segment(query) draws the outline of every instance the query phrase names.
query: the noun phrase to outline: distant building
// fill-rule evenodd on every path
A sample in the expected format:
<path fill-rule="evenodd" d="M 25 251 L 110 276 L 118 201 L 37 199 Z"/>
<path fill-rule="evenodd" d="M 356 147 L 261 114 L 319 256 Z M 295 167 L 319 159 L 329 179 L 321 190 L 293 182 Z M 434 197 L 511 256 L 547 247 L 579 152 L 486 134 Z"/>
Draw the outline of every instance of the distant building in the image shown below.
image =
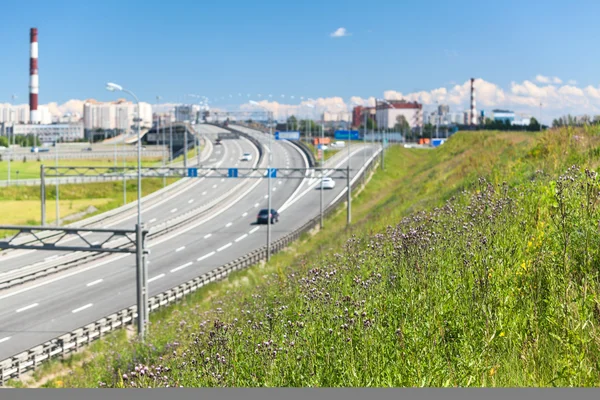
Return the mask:
<path fill-rule="evenodd" d="M 408 102 L 404 100 L 395 101 L 391 100 L 386 103 L 381 102 L 377 102 L 376 107 L 376 112 L 377 126 L 389 129 L 393 128 L 397 123 L 397 118 L 400 116 L 404 116 L 408 123 L 411 129 L 423 125 L 422 104 L 415 102 Z M 391 106 L 387 104 L 389 102 Z"/>
<path fill-rule="evenodd" d="M 443 105 L 443 104 L 438 106 L 438 111 L 439 115 L 444 116 L 450 113 L 450 109 L 449 105 Z"/>
<path fill-rule="evenodd" d="M 331 112 L 325 111 L 322 115 L 322 120 L 325 122 L 338 122 L 342 121 L 347 122 L 352 120 L 352 116 L 351 113 L 342 111 L 343 112 Z"/>
<path fill-rule="evenodd" d="M 76 123 L 72 124 L 15 124 L 12 128 L 15 135 L 33 135 L 38 138 L 43 143 L 54 143 L 57 139 L 63 142 L 70 142 L 84 138 L 84 129 L 82 123 Z"/>
<path fill-rule="evenodd" d="M 355 127 L 359 127 L 363 125 L 365 121 L 365 118 L 371 119 L 375 120 L 376 113 L 376 109 L 373 107 L 368 107 L 358 106 L 353 109 L 352 118 L 352 125 Z"/>
<path fill-rule="evenodd" d="M 128 131 L 136 126 L 135 119 L 137 115 L 137 104 L 121 99 L 114 102 L 99 102 L 93 99 L 85 100 L 83 114 L 83 124 L 86 136 L 89 136 L 91 131 L 98 130 L 113 130 Z M 149 103 L 140 102 L 140 127 L 152 127 L 152 107 Z"/>
<path fill-rule="evenodd" d="M 494 121 L 499 121 L 504 122 L 508 121 L 512 124 L 515 119 L 515 114 L 513 111 L 496 109 L 492 111 Z"/>
<path fill-rule="evenodd" d="M 29 104 L 16 106 L 6 105 L 0 105 L 0 123 L 5 122 L 7 123 L 24 124 L 30 123 L 30 113 Z M 52 123 L 52 116 L 47 106 L 41 105 L 37 107 L 41 125 L 42 124 L 48 124 Z"/>
<path fill-rule="evenodd" d="M 200 107 L 197 105 L 179 105 L 175 107 L 175 121 L 180 122 L 190 122 L 188 123 L 195 122 L 199 117 Z"/>

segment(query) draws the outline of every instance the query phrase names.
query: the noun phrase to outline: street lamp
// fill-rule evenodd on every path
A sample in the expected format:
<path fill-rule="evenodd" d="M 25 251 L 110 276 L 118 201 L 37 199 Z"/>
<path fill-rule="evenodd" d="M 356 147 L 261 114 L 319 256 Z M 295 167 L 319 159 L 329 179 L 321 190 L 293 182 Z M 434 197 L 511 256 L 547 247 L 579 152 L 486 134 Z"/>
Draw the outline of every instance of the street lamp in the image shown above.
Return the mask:
<path fill-rule="evenodd" d="M 122 91 L 129 94 L 135 99 L 137 106 L 137 116 L 136 120 L 137 136 L 137 148 L 138 152 L 137 167 L 138 194 L 137 215 L 136 238 L 137 247 L 136 268 L 138 315 L 138 332 L 143 341 L 145 334 L 145 322 L 148 318 L 147 299 L 147 278 L 148 274 L 145 259 L 145 255 L 141 244 L 142 240 L 141 200 L 141 144 L 140 129 L 141 113 L 139 101 L 135 94 L 126 89 L 121 86 L 114 83 L 106 83 L 106 89 L 111 92 L 118 91 Z"/>
<path fill-rule="evenodd" d="M 272 152 L 272 148 L 271 144 L 272 140 L 272 112 L 265 107 L 256 102 L 257 101 L 250 100 L 250 104 L 260 107 L 264 109 L 268 112 L 269 118 L 269 152 L 267 173 L 268 189 L 268 208 L 267 231 L 267 261 L 270 261 L 271 247 L 271 187 L 271 174 Z"/>

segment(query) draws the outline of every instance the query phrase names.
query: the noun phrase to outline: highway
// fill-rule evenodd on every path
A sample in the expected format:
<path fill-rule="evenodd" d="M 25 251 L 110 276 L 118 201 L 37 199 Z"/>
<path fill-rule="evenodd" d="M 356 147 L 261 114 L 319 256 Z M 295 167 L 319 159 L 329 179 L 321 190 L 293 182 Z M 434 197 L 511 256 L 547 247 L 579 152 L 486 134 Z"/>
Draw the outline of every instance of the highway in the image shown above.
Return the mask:
<path fill-rule="evenodd" d="M 133 255 L 116 255 L 73 270 L 0 292 L 0 360 L 1 360 L 136 303 L 135 276 L 135 260 Z M 246 181 L 246 186 L 231 197 L 219 208 L 178 230 L 149 242 L 149 297 L 218 267 L 266 244 L 266 226 L 254 224 L 258 210 L 266 207 L 267 179 L 228 179 L 207 178 L 170 202 L 147 212 L 143 211 L 144 222 L 167 217 L 173 209 L 178 209 L 206 192 L 208 197 L 216 195 L 208 191 Z M 280 212 L 280 222 L 271 227 L 273 242 L 318 215 L 319 205 L 319 179 L 289 179 L 273 178 L 272 183 L 272 206 Z M 306 167 L 307 161 L 292 143 L 273 141 L 273 168 Z M 371 156 L 376 149 L 371 146 L 351 148 L 351 168 L 361 167 L 366 155 Z M 336 180 L 336 188 L 324 192 L 324 208 L 344 193 L 346 180 Z M 341 151 L 328 162 L 328 167 L 345 168 L 347 164 L 346 153 Z M 267 135 L 247 129 L 263 143 L 267 144 Z M 131 228 L 135 222 L 135 214 L 120 225 Z M 235 157 L 223 156 L 235 165 Z M 226 140 L 223 147 L 232 147 Z M 48 257 L 50 252 L 44 252 L 43 256 Z M 227 168 L 233 165 L 223 164 Z M 240 130 L 245 128 L 231 127 Z"/>
<path fill-rule="evenodd" d="M 208 178 L 204 180 L 196 180 L 180 186 L 174 193 L 170 193 L 161 200 L 146 208 L 142 205 L 142 211 L 145 224 L 148 229 L 176 216 L 183 214 L 194 208 L 200 207 L 211 198 L 217 197 L 231 190 L 235 185 L 239 185 L 244 182 L 229 180 L 217 180 Z M 62 257 L 68 256 L 65 252 L 38 251 L 32 250 L 17 250 L 19 251 L 4 252 L 0 253 L 0 280 L 2 275 L 18 269 L 22 269 L 45 260 L 56 262 Z M 243 152 L 251 152 L 255 161 L 258 157 L 258 150 L 246 139 L 224 141 L 222 147 L 216 146 L 213 160 L 206 165 L 218 167 L 226 162 L 235 165 L 241 163 L 239 159 Z M 121 216 L 111 224 L 103 224 L 102 228 L 131 229 L 135 226 L 137 215 L 135 208 L 131 212 Z M 105 236 L 92 235 L 86 239 L 92 242 L 102 240 Z M 163 209 L 168 204 L 168 210 Z M 182 178 L 188 180 L 193 178 Z"/>

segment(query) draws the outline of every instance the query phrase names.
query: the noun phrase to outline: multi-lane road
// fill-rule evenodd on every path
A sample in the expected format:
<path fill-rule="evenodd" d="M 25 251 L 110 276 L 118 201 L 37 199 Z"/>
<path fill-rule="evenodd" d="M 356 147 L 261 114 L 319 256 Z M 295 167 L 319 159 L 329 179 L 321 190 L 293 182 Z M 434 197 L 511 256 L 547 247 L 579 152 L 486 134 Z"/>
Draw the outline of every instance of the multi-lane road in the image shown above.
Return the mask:
<path fill-rule="evenodd" d="M 172 194 L 142 210 L 143 221 L 151 228 L 221 196 L 218 206 L 182 227 L 150 241 L 148 245 L 150 252 L 148 259 L 149 297 L 153 296 L 240 257 L 266 244 L 266 226 L 255 224 L 257 211 L 267 206 L 267 179 L 234 179 L 208 177 L 196 179 L 189 178 Z M 136 303 L 135 270 L 135 256 L 121 254 L 108 256 L 57 274 L 0 292 L 0 360 L 4 359 Z M 272 194 L 272 207 L 280 211 L 280 222 L 271 227 L 272 241 L 279 239 L 318 215 L 320 202 L 319 179 L 308 176 L 304 179 L 273 178 L 271 182 Z M 238 140 L 224 140 L 222 146 L 215 146 L 209 160 L 210 166 L 231 167 L 255 166 L 259 150 L 246 138 Z M 0 273 L 8 274 L 25 270 L 33 264 L 60 260 L 64 253 L 40 251 L 15 251 L 0 260 Z M 289 142 L 272 140 L 272 168 L 308 168 L 308 161 L 299 148 Z M 352 176 L 356 174 L 366 158 L 374 154 L 377 148 L 370 146 L 358 146 L 351 149 Z M 346 181 L 337 180 L 335 189 L 324 191 L 324 207 L 345 194 Z M 269 155 L 267 135 L 239 126 L 232 128 L 244 131 L 260 141 L 266 159 Z M 116 228 L 133 228 L 137 214 L 129 213 L 111 225 Z M 348 160 L 345 150 L 328 161 L 328 168 L 345 168 Z M 254 155 L 250 162 L 240 162 L 241 154 L 247 152 Z"/>

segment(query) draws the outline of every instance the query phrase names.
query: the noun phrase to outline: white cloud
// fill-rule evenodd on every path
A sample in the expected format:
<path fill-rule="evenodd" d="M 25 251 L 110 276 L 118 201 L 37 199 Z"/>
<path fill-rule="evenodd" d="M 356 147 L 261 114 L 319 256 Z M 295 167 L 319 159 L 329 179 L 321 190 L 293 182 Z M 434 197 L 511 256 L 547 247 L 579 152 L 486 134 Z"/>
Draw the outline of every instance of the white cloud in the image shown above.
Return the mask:
<path fill-rule="evenodd" d="M 536 77 L 536 81 L 540 83 L 551 84 L 549 83 L 558 84 L 562 84 L 562 80 L 560 78 L 556 77 L 548 77 L 541 75 L 537 75 Z"/>
<path fill-rule="evenodd" d="M 343 37 L 348 36 L 351 34 L 347 33 L 346 28 L 341 27 L 329 35 L 332 37 Z"/>

